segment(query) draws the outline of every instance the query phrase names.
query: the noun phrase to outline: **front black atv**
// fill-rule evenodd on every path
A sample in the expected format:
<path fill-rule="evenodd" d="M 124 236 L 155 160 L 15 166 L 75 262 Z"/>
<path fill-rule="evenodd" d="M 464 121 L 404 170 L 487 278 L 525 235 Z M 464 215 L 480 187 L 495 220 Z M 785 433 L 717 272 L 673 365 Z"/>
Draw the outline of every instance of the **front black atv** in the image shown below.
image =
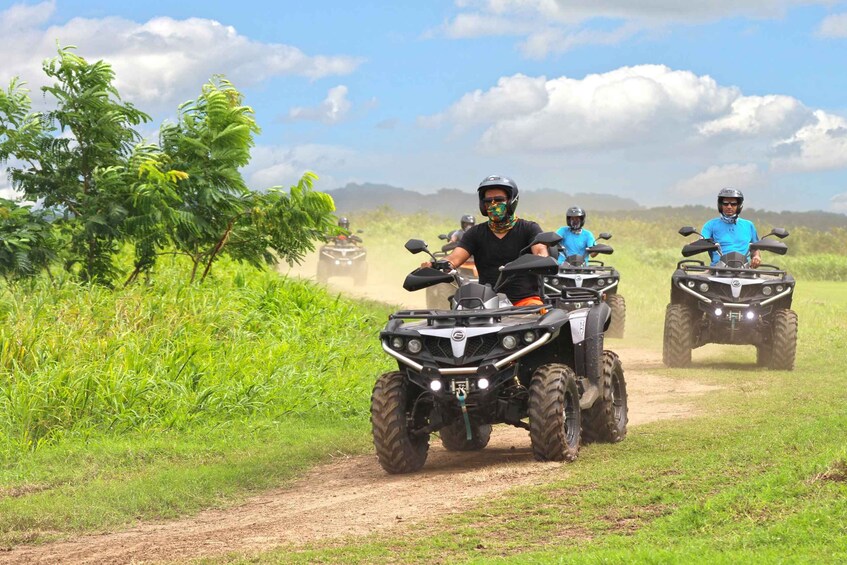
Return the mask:
<path fill-rule="evenodd" d="M 571 461 L 577 457 L 581 441 L 620 441 L 626 436 L 627 398 L 622 366 L 614 353 L 603 351 L 603 330 L 609 319 L 609 307 L 603 303 L 571 311 L 540 306 L 514 307 L 490 286 L 468 282 L 435 268 L 420 268 L 408 275 L 403 288 L 417 290 L 453 279 L 459 286 L 453 298 L 451 310 L 404 310 L 391 315 L 380 337 L 383 349 L 398 361 L 398 370 L 380 376 L 373 390 L 371 413 L 373 436 L 379 462 L 388 473 L 404 473 L 420 469 L 425 462 L 430 434 L 438 432 L 446 449 L 461 451 L 482 449 L 487 445 L 493 424 L 505 423 L 529 430 L 533 453 L 538 460 Z M 525 254 L 502 268 L 503 278 L 516 273 L 551 274 L 559 271 L 554 259 Z M 426 250 L 425 243 L 412 239 L 406 246 L 412 253 Z"/>
<path fill-rule="evenodd" d="M 691 363 L 691 350 L 709 343 L 755 345 L 757 352 L 757 364 L 779 370 L 794 370 L 798 323 L 797 315 L 791 308 L 795 282 L 792 276 L 777 266 L 761 264 L 756 270 L 750 267 L 747 257 L 738 253 L 721 254 L 717 265 L 709 266 L 698 260 L 681 260 L 672 277 L 671 301 L 666 310 L 663 346 L 663 362 L 670 367 L 684 367 Z M 772 236 L 783 238 L 789 235 L 786 230 L 777 227 L 758 242 L 750 245 L 750 249 L 785 254 L 788 248 L 783 242 L 765 238 Z M 705 252 L 720 252 L 719 244 L 701 238 L 685 246 L 681 254 L 686 257 Z M 698 233 L 692 227 L 684 227 L 678 232 L 683 235 Z"/>

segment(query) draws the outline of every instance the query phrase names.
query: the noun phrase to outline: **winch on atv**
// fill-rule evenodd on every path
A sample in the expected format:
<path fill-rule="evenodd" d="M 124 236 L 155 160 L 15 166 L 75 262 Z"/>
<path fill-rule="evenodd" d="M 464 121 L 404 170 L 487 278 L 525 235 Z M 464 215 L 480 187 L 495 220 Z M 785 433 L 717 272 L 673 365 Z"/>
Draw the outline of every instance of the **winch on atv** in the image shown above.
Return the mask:
<path fill-rule="evenodd" d="M 418 268 L 407 276 L 403 287 L 410 292 L 453 280 L 458 285 L 449 309 L 402 310 L 391 315 L 380 337 L 384 351 L 398 361 L 398 370 L 381 375 L 372 391 L 371 416 L 374 443 L 380 464 L 389 474 L 420 470 L 427 457 L 430 435 L 437 431 L 445 448 L 452 450 L 476 450 L 486 447 L 494 424 L 504 423 L 528 429 L 533 453 L 537 460 L 573 461 L 577 456 L 581 442 L 601 441 L 616 442 L 624 439 L 627 429 L 627 393 L 622 366 L 617 354 L 603 350 L 603 332 L 609 321 L 609 308 L 604 302 L 571 311 L 543 306 L 514 307 L 498 290 L 509 277 L 520 272 L 546 276 L 559 272 L 555 259 L 549 257 L 523 255 L 502 267 L 500 277 L 494 287 L 464 280 L 446 261 L 434 259 L 433 267 Z M 429 252 L 423 240 L 409 240 L 405 246 L 411 253 Z M 545 243 L 554 233 L 539 234 L 532 243 Z"/>

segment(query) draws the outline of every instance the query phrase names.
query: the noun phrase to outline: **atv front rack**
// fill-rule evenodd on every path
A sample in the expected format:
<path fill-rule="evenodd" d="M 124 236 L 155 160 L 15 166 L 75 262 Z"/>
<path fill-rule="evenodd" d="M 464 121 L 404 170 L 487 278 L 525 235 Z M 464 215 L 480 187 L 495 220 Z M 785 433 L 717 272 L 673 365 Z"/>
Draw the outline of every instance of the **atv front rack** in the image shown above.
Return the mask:
<path fill-rule="evenodd" d="M 682 260 L 677 263 L 677 269 L 683 270 L 687 272 L 700 272 L 710 274 L 716 276 L 745 276 L 751 278 L 759 278 L 762 276 L 785 277 L 787 272 L 774 265 L 761 264 L 757 269 L 746 268 L 721 267 L 706 265 L 700 260 L 690 260 Z"/>
<path fill-rule="evenodd" d="M 411 310 L 403 310 L 389 315 L 389 320 L 401 320 L 414 319 L 427 320 L 429 326 L 435 321 L 451 320 L 467 322 L 471 319 L 492 319 L 498 321 L 504 316 L 539 314 L 547 307 L 545 304 L 519 307 L 514 306 L 488 310 L 439 310 L 435 309 Z"/>

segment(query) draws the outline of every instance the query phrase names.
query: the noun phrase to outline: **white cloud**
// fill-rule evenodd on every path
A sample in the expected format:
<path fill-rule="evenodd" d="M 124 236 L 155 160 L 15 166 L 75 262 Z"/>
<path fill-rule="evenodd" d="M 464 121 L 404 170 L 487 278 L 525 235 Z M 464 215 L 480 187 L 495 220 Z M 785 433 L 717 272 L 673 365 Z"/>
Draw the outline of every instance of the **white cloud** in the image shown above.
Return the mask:
<path fill-rule="evenodd" d="M 760 187 L 763 182 L 763 175 L 756 164 L 749 163 L 747 164 L 733 164 L 712 166 L 692 177 L 679 182 L 670 190 L 691 197 L 697 197 L 715 195 L 720 188 L 731 186 L 745 192 L 748 188 Z"/>
<path fill-rule="evenodd" d="M 0 81 L 7 82 L 14 75 L 23 76 L 33 90 L 47 81 L 41 70 L 42 60 L 56 56 L 56 43 L 79 46 L 78 54 L 91 61 L 105 59 L 116 72 L 116 85 L 123 97 L 146 108 L 152 105 L 168 108 L 196 95 L 201 85 L 215 74 L 224 74 L 238 86 L 249 86 L 279 75 L 295 75 L 311 79 L 352 73 L 361 63 L 360 57 L 308 55 L 296 47 L 278 43 L 261 43 L 239 34 L 236 29 L 213 20 L 194 18 L 180 20 L 161 16 L 142 23 L 118 17 L 107 17 L 99 19 L 75 18 L 61 25 L 43 27 L 55 8 L 54 1 L 33 6 L 17 5 L 0 13 L 0 28 L 3 32 L 4 48 L 4 63 L 0 73 Z"/>
<path fill-rule="evenodd" d="M 345 118 L 351 107 L 351 103 L 347 99 L 348 88 L 342 84 L 329 90 L 325 99 L 318 106 L 312 107 L 295 107 L 290 109 L 285 121 L 319 121 L 326 124 L 334 124 L 340 122 Z"/>
<path fill-rule="evenodd" d="M 428 35 L 439 34 L 452 38 L 463 38 L 487 36 L 517 36 L 526 38 L 520 43 L 521 50 L 529 57 L 539 58 L 551 53 L 561 53 L 580 45 L 602 45 L 615 44 L 630 38 L 643 31 L 678 24 L 697 24 L 735 17 L 762 18 L 782 17 L 790 7 L 805 5 L 831 4 L 830 0 L 691 0 L 684 2 L 677 0 L 652 0 L 648 2 L 623 0 L 456 0 L 460 13 Z M 618 26 L 611 31 L 592 28 L 599 22 L 618 22 Z"/>
<path fill-rule="evenodd" d="M 784 171 L 810 171 L 829 170 L 847 168 L 847 119 L 818 110 L 814 114 L 815 121 L 801 128 L 792 136 L 775 144 L 778 154 L 775 158 L 773 165 L 775 170 Z"/>
<path fill-rule="evenodd" d="M 831 204 L 830 209 L 835 212 L 839 212 L 847 214 L 847 192 L 833 196 L 830 200 Z"/>
<path fill-rule="evenodd" d="M 822 37 L 837 38 L 847 37 L 847 13 L 829 15 L 822 21 L 818 29 L 818 35 Z"/>
<path fill-rule="evenodd" d="M 272 186 L 281 186 L 286 187 L 296 184 L 304 172 L 311 171 L 319 175 L 320 190 L 334 189 L 339 180 L 332 175 L 334 171 L 350 170 L 353 163 L 361 162 L 361 156 L 355 151 L 344 147 L 314 144 L 288 147 L 274 146 L 256 146 L 251 153 L 251 162 L 243 172 L 248 185 L 255 190 L 263 190 Z"/>
<path fill-rule="evenodd" d="M 765 96 L 746 96 L 735 99 L 731 106 L 730 112 L 714 120 L 699 125 L 699 131 L 706 136 L 725 134 L 730 134 L 742 136 L 785 136 L 790 135 L 813 118 L 812 112 L 793 97 L 781 95 L 769 95 Z"/>

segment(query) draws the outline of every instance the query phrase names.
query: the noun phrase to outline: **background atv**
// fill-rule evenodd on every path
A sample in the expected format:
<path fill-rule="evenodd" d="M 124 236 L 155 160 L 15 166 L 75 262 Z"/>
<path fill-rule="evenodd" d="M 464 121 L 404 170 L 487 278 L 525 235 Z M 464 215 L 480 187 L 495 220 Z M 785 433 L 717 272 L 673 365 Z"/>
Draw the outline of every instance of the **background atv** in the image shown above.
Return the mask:
<path fill-rule="evenodd" d="M 624 439 L 627 429 L 627 399 L 623 368 L 616 354 L 603 350 L 603 329 L 608 322 L 609 308 L 604 303 L 572 311 L 535 306 L 515 307 L 494 290 L 516 273 L 551 275 L 559 271 L 554 258 L 524 255 L 503 267 L 496 287 L 463 281 L 441 261 L 434 261 L 434 268 L 419 268 L 408 275 L 403 287 L 412 292 L 453 279 L 459 286 L 453 298 L 451 310 L 403 310 L 391 315 L 380 337 L 383 349 L 398 361 L 398 370 L 384 374 L 376 381 L 371 400 L 371 417 L 374 443 L 380 464 L 388 473 L 406 473 L 421 469 L 427 457 L 430 434 L 439 432 L 443 446 L 449 450 L 480 450 L 488 444 L 492 424 L 505 423 L 529 430 L 533 454 L 537 460 L 573 461 L 577 456 L 581 440 L 616 442 Z M 411 239 L 405 246 L 411 253 L 428 252 L 425 242 Z"/>
<path fill-rule="evenodd" d="M 681 260 L 672 277 L 671 302 L 667 307 L 664 326 L 663 361 L 668 367 L 683 367 L 690 363 L 692 349 L 708 343 L 737 344 L 751 344 L 757 346 L 757 364 L 780 370 L 794 369 L 797 335 L 798 317 L 791 307 L 795 282 L 792 276 L 774 265 L 761 264 L 756 270 L 750 267 L 746 256 L 733 252 L 722 255 L 715 266 L 709 266 L 698 260 Z M 787 252 L 787 245 L 766 237 L 786 238 L 789 232 L 777 227 L 758 242 L 750 245 L 750 250 L 768 251 L 782 255 Z M 701 239 L 684 246 L 682 252 L 684 257 L 706 252 L 720 252 L 720 246 L 711 240 Z M 678 231 L 682 235 L 700 234 L 691 227 L 683 227 Z"/>
<path fill-rule="evenodd" d="M 602 300 L 606 301 L 611 310 L 611 322 L 606 332 L 607 337 L 623 338 L 626 320 L 626 307 L 624 297 L 618 293 L 620 278 L 619 272 L 611 266 L 606 266 L 602 261 L 590 260 L 586 264 L 584 255 L 571 255 L 560 265 L 558 274 L 544 278 L 544 285 L 545 294 L 551 298 L 561 297 L 564 289 L 572 289 L 583 288 L 598 291 Z M 604 244 L 597 244 L 586 249 L 586 253 L 612 254 L 614 250 L 611 246 Z M 611 239 L 611 234 L 605 232 L 599 234 L 598 239 Z M 566 293 L 576 297 L 587 293 Z M 573 302 L 573 298 L 569 298 L 565 302 L 569 304 Z"/>
<path fill-rule="evenodd" d="M 339 276 L 351 276 L 358 287 L 366 284 L 368 270 L 366 249 L 361 245 L 362 239 L 355 235 L 340 235 L 330 239 L 328 243 L 320 248 L 316 277 L 318 282 L 326 283 L 330 277 Z"/>
<path fill-rule="evenodd" d="M 450 282 L 437 284 L 426 288 L 426 304 L 427 308 L 438 309 L 450 309 L 450 299 L 455 293 L 458 287 L 452 278 Z M 458 274 L 467 281 L 472 282 L 478 282 L 478 274 L 472 257 L 457 269 Z M 449 242 L 442 246 L 441 251 L 433 253 L 432 256 L 437 259 L 442 259 L 456 247 L 456 242 Z M 440 234 L 438 239 L 447 240 L 448 236 L 445 234 Z"/>

